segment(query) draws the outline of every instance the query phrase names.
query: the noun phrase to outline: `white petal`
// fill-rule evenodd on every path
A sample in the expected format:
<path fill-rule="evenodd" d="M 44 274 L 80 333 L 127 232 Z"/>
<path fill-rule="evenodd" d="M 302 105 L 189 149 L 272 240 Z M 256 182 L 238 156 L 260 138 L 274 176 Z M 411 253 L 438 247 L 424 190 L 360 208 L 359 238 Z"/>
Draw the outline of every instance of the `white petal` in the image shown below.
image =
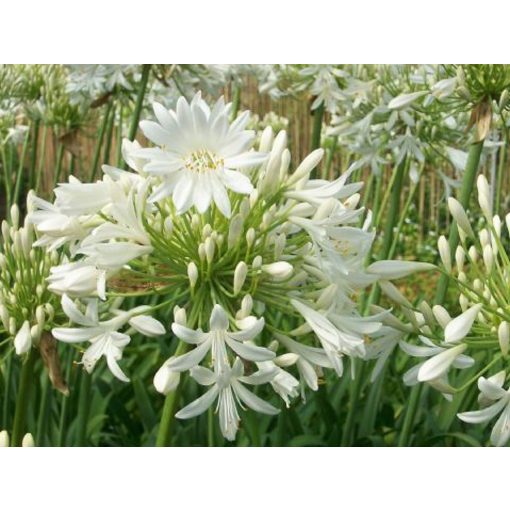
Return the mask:
<path fill-rule="evenodd" d="M 445 341 L 449 343 L 454 343 L 464 338 L 469 332 L 478 314 L 482 308 L 482 304 L 476 304 L 457 317 L 453 319 L 446 325 L 445 332 Z"/>
<path fill-rule="evenodd" d="M 491 435 L 491 440 L 492 444 L 498 447 L 505 446 L 510 438 L 510 403 L 507 403 L 506 407 L 494 426 Z"/>
<path fill-rule="evenodd" d="M 213 308 L 210 319 L 210 330 L 226 331 L 229 326 L 228 316 L 224 310 L 220 305 L 216 304 Z"/>
<path fill-rule="evenodd" d="M 168 366 L 171 370 L 182 372 L 190 369 L 196 366 L 201 362 L 208 352 L 210 348 L 210 342 L 206 341 L 201 344 L 188 353 L 182 355 L 175 358 L 170 362 L 169 361 Z"/>
<path fill-rule="evenodd" d="M 487 422 L 497 415 L 507 404 L 505 400 L 503 399 L 490 406 L 481 410 L 475 411 L 466 412 L 457 414 L 458 418 L 467 423 L 478 424 Z"/>
<path fill-rule="evenodd" d="M 408 261 L 390 260 L 383 260 L 371 264 L 367 269 L 367 273 L 377 275 L 384 279 L 389 279 L 389 280 L 401 278 L 409 275 L 417 271 L 426 271 L 436 269 L 435 265 L 429 263 Z"/>
<path fill-rule="evenodd" d="M 275 353 L 271 350 L 248 343 L 244 343 L 233 340 L 227 335 L 225 338 L 226 342 L 233 351 L 243 359 L 252 361 L 256 362 L 261 361 L 266 361 L 275 358 Z"/>
<path fill-rule="evenodd" d="M 159 321 L 152 317 L 147 315 L 140 315 L 133 317 L 129 320 L 129 324 L 141 333 L 147 336 L 157 336 L 165 334 L 165 329 L 163 325 Z"/>
<path fill-rule="evenodd" d="M 248 407 L 257 412 L 265 414 L 274 415 L 279 413 L 280 411 L 276 408 L 267 402 L 263 400 L 245 388 L 243 385 L 236 381 L 232 381 L 232 386 L 236 394 L 241 401 Z"/>
<path fill-rule="evenodd" d="M 464 344 L 459 345 L 441 352 L 425 362 L 421 367 L 418 373 L 418 380 L 422 382 L 432 380 L 437 378 L 444 374 L 448 370 L 455 359 L 458 356 L 468 347 Z"/>
<path fill-rule="evenodd" d="M 215 385 L 210 389 L 203 395 L 179 411 L 175 416 L 180 419 L 187 419 L 192 418 L 201 414 L 207 410 L 213 403 L 216 399 L 218 395 L 219 390 L 217 385 Z"/>

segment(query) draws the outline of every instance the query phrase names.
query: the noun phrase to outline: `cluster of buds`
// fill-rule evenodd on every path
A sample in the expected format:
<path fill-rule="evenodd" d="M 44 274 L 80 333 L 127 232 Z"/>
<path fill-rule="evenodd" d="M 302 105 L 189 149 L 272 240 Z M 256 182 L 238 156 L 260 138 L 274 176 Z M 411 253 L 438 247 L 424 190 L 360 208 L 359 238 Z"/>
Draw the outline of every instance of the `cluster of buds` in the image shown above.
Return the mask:
<path fill-rule="evenodd" d="M 504 370 L 508 365 L 510 341 L 510 260 L 507 248 L 510 231 L 510 214 L 503 220 L 493 213 L 491 189 L 484 175 L 480 175 L 477 182 L 479 206 L 482 210 L 485 226 L 474 229 L 465 210 L 457 200 L 451 197 L 447 203 L 459 233 L 460 243 L 452 254 L 448 242 L 443 235 L 438 239 L 438 248 L 443 268 L 457 288 L 460 313 L 453 317 L 442 305 L 431 306 L 423 300 L 417 310 L 394 288 L 383 288 L 387 295 L 398 304 L 408 321 L 401 329 L 405 333 L 416 333 L 421 345 L 413 345 L 400 339 L 400 348 L 412 357 L 425 358 L 422 362 L 412 367 L 403 377 L 406 384 L 426 383 L 440 391 L 446 398 L 451 399 L 453 395 L 477 383 L 481 391 L 480 404 L 484 410 L 458 414 L 460 419 L 472 423 L 485 423 L 503 411 L 493 430 L 491 440 L 494 445 L 505 445 L 510 437 L 510 429 L 508 425 L 508 411 L 504 410 L 509 398 L 506 391 L 502 389 L 506 379 Z M 457 369 L 469 369 L 468 376 L 459 377 Z"/>
<path fill-rule="evenodd" d="M 55 320 L 55 310 L 59 310 L 58 298 L 48 290 L 47 276 L 49 276 L 51 267 L 60 263 L 62 257 L 56 252 L 50 253 L 39 247 L 35 241 L 33 226 L 29 221 L 25 220 L 24 225 L 19 227 L 19 210 L 17 205 L 13 205 L 10 211 L 10 222 L 4 220 L 1 225 L 2 241 L 2 251 L 0 255 L 0 326 L 8 340 L 13 340 L 15 350 L 18 355 L 26 354 L 32 347 L 39 344 L 43 332 L 51 330 Z"/>

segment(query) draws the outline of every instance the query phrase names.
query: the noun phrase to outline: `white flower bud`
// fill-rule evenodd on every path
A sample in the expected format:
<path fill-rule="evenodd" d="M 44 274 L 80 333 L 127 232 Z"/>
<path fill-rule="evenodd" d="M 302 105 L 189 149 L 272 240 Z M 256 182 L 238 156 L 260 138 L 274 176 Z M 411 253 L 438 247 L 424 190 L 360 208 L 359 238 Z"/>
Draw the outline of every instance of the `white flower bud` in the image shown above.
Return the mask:
<path fill-rule="evenodd" d="M 22 439 L 22 447 L 34 447 L 35 445 L 34 439 L 31 433 L 26 433 Z"/>
<path fill-rule="evenodd" d="M 301 163 L 293 174 L 288 178 L 287 183 L 289 185 L 295 184 L 305 177 L 307 177 L 314 168 L 319 164 L 322 159 L 325 151 L 321 148 L 315 150 L 306 157 Z"/>
<path fill-rule="evenodd" d="M 163 226 L 164 226 L 164 230 L 167 236 L 169 237 L 172 235 L 173 229 L 173 223 L 172 218 L 168 216 L 168 217 L 165 218 Z"/>
<path fill-rule="evenodd" d="M 470 259 L 475 263 L 476 263 L 479 257 L 478 253 L 475 246 L 473 244 L 468 250 L 468 254 Z"/>
<path fill-rule="evenodd" d="M 154 376 L 153 383 L 156 390 L 164 395 L 166 395 L 170 392 L 175 390 L 179 384 L 180 378 L 180 373 L 172 370 L 167 365 L 174 359 L 174 355 L 161 366 Z"/>
<path fill-rule="evenodd" d="M 248 247 L 250 247 L 254 244 L 256 236 L 256 233 L 253 227 L 250 227 L 247 232 L 246 235 L 246 240 Z"/>
<path fill-rule="evenodd" d="M 198 230 L 200 227 L 201 222 L 200 220 L 200 216 L 197 214 L 193 214 L 191 220 L 191 225 L 193 230 Z"/>
<path fill-rule="evenodd" d="M 16 335 L 14 341 L 15 348 L 16 354 L 20 355 L 25 353 L 29 351 L 32 345 L 32 340 L 30 332 L 30 325 L 28 321 L 29 320 L 25 320 L 21 328 Z"/>
<path fill-rule="evenodd" d="M 490 221 L 492 217 L 492 207 L 491 198 L 490 187 L 486 178 L 483 174 L 479 175 L 477 180 L 478 196 L 478 200 L 481 208 L 488 221 Z"/>
<path fill-rule="evenodd" d="M 203 227 L 202 231 L 202 235 L 203 239 L 205 239 L 211 236 L 213 230 L 210 224 L 208 223 Z"/>
<path fill-rule="evenodd" d="M 242 261 L 237 264 L 234 274 L 234 280 L 233 285 L 234 295 L 237 295 L 243 287 L 247 275 L 248 269 L 246 262 Z"/>
<path fill-rule="evenodd" d="M 474 234 L 466 213 L 464 209 L 460 203 L 454 197 L 448 197 L 448 206 L 451 213 L 459 228 L 467 235 L 472 238 L 474 237 Z"/>
<path fill-rule="evenodd" d="M 489 275 L 492 271 L 494 263 L 494 254 L 491 246 L 490 245 L 486 245 L 483 250 L 483 258 L 486 269 Z"/>
<path fill-rule="evenodd" d="M 194 288 L 198 279 L 198 269 L 195 263 L 193 261 L 188 264 L 187 268 L 187 272 L 190 283 L 190 288 Z"/>
<path fill-rule="evenodd" d="M 198 249 L 198 254 L 199 258 L 202 262 L 205 261 L 206 257 L 205 245 L 204 243 L 200 243 Z"/>
<path fill-rule="evenodd" d="M 19 226 L 19 209 L 16 203 L 11 206 L 10 214 L 11 222 L 13 226 L 14 229 L 17 229 Z"/>
<path fill-rule="evenodd" d="M 258 255 L 253 259 L 252 264 L 253 269 L 258 270 L 262 267 L 262 263 L 263 261 L 261 256 L 259 255 Z"/>
<path fill-rule="evenodd" d="M 284 261 L 275 262 L 270 264 L 261 265 L 262 271 L 270 275 L 273 279 L 278 280 L 283 280 L 287 279 L 291 275 L 293 271 L 293 266 L 289 263 Z"/>
<path fill-rule="evenodd" d="M 6 220 L 3 220 L 1 226 L 2 234 L 4 241 L 5 244 L 8 245 L 10 240 L 10 227 Z"/>
<path fill-rule="evenodd" d="M 261 135 L 259 146 L 259 151 L 262 152 L 266 153 L 270 151 L 273 143 L 274 138 L 274 134 L 273 130 L 271 126 L 267 126 L 263 131 Z"/>
<path fill-rule="evenodd" d="M 466 311 L 469 306 L 469 301 L 467 297 L 463 294 L 461 294 L 459 298 L 459 303 L 460 307 L 463 312 Z"/>
<path fill-rule="evenodd" d="M 452 320 L 450 315 L 446 309 L 443 306 L 439 305 L 434 305 L 432 309 L 435 318 L 440 326 L 444 329 L 451 320 Z"/>
<path fill-rule="evenodd" d="M 8 330 L 10 335 L 12 336 L 16 335 L 17 331 L 17 327 L 15 318 L 14 317 L 10 317 L 9 320 L 9 328 Z"/>
<path fill-rule="evenodd" d="M 1 432 L 0 430 L 0 447 L 9 447 L 9 435 L 7 431 L 6 430 L 2 430 Z"/>
<path fill-rule="evenodd" d="M 245 317 L 251 314 L 253 307 L 253 300 L 250 294 L 246 294 L 243 298 L 241 304 L 241 312 L 243 316 L 244 317 Z"/>
<path fill-rule="evenodd" d="M 186 311 L 185 309 L 176 305 L 173 310 L 174 320 L 177 324 L 184 326 L 186 326 L 187 322 L 187 318 Z"/>
<path fill-rule="evenodd" d="M 455 254 L 455 259 L 457 268 L 459 272 L 463 270 L 463 268 L 465 260 L 465 252 L 462 246 L 457 246 Z"/>
<path fill-rule="evenodd" d="M 509 352 L 510 336 L 510 327 L 508 322 L 504 321 L 499 324 L 498 330 L 498 336 L 500 348 L 502 353 L 506 356 Z"/>
<path fill-rule="evenodd" d="M 278 366 L 283 368 L 291 366 L 295 364 L 299 359 L 299 355 L 294 353 L 287 353 L 274 358 L 273 362 Z"/>
<path fill-rule="evenodd" d="M 5 329 L 7 330 L 9 329 L 9 325 L 10 317 L 7 309 L 5 305 L 1 304 L 3 305 L 0 305 L 0 319 Z"/>
<path fill-rule="evenodd" d="M 283 182 L 286 178 L 288 173 L 289 165 L 290 167 L 291 155 L 290 150 L 286 148 L 282 153 L 279 180 Z"/>
<path fill-rule="evenodd" d="M 287 239 L 285 233 L 281 233 L 276 235 L 274 243 L 274 254 L 276 259 L 280 258 L 281 254 L 282 255 L 286 245 L 286 241 Z"/>
<path fill-rule="evenodd" d="M 441 260 L 447 272 L 449 273 L 452 271 L 451 258 L 451 254 L 448 241 L 444 235 L 441 235 L 438 240 L 438 247 Z"/>
<path fill-rule="evenodd" d="M 259 197 L 259 193 L 257 189 L 255 189 L 250 193 L 249 198 L 249 207 L 252 208 L 254 207 L 257 202 Z M 248 214 L 243 212 L 243 217 L 245 218 L 247 215 Z"/>
<path fill-rule="evenodd" d="M 229 229 L 228 233 L 227 242 L 227 246 L 229 250 L 237 244 L 241 236 L 243 228 L 243 219 L 240 214 L 235 214 L 230 221 Z"/>
<path fill-rule="evenodd" d="M 239 210 L 239 213 L 243 219 L 244 220 L 247 218 L 250 212 L 252 206 L 252 202 L 249 197 L 247 197 L 242 200 Z M 257 202 L 256 201 L 256 197 L 255 200 L 253 203 Z M 254 195 L 255 197 L 259 195 Z M 252 192 L 252 194 L 250 196 L 254 194 Z"/>
<path fill-rule="evenodd" d="M 207 261 L 210 265 L 211 264 L 214 258 L 215 248 L 215 244 L 212 238 L 208 237 L 205 241 L 205 250 Z"/>
<path fill-rule="evenodd" d="M 43 305 L 39 305 L 36 309 L 36 320 L 39 325 L 44 326 L 45 320 L 45 314 L 44 307 Z"/>

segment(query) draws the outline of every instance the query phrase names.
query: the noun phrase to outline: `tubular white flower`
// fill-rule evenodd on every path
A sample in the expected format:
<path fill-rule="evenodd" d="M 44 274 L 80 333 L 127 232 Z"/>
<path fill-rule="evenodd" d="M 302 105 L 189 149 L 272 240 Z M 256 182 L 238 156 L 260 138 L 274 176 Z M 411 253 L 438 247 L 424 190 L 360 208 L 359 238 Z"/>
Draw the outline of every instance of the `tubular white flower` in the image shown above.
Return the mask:
<path fill-rule="evenodd" d="M 246 388 L 242 383 L 257 384 L 252 376 L 244 377 L 243 363 L 237 357 L 232 367 L 226 366 L 222 372 L 213 372 L 203 367 L 195 367 L 191 372 L 192 377 L 200 384 L 212 387 L 205 394 L 179 411 L 175 416 L 180 419 L 189 419 L 203 413 L 218 399 L 217 409 L 219 414 L 220 428 L 224 437 L 230 441 L 235 439 L 239 425 L 240 418 L 237 409 L 236 400 L 257 412 L 272 415 L 277 414 L 279 410 L 258 397 Z"/>

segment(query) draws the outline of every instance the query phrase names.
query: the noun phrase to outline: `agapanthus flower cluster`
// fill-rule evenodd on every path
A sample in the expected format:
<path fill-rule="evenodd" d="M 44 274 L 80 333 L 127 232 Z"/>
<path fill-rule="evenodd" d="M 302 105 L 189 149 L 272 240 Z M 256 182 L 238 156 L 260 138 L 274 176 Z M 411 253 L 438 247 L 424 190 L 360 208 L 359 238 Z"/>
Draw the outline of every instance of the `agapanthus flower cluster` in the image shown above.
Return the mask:
<path fill-rule="evenodd" d="M 65 248 L 70 260 L 51 269 L 48 288 L 62 296 L 62 309 L 75 326 L 53 329 L 54 337 L 65 342 L 91 342 L 82 361 L 90 371 L 102 355 L 115 376 L 122 380 L 128 379 L 121 368 L 122 351 L 129 341 L 130 327 L 149 337 L 165 333 L 163 325 L 151 316 L 159 310 L 174 310 L 173 333 L 181 342 L 175 354 L 155 372 L 154 384 L 161 393 L 173 391 L 186 371 L 201 385 L 209 387 L 200 398 L 178 411 L 177 418 L 191 418 L 215 403 L 223 435 L 232 441 L 237 433 L 242 406 L 273 415 L 279 409 L 256 395 L 247 387 L 264 384 L 273 389 L 287 404 L 307 387 L 316 390 L 325 369 L 342 376 L 345 358 L 368 358 L 367 338 L 380 332 L 385 311 L 373 316 L 359 316 L 356 294 L 379 278 L 398 278 L 424 266 L 416 263 L 380 261 L 365 269 L 364 261 L 374 238 L 369 215 L 358 205 L 361 183 L 348 183 L 349 171 L 332 182 L 310 178 L 323 156 L 322 148 L 311 153 L 297 166 L 292 165 L 285 130 L 275 135 L 270 126 L 264 130 L 257 148 L 253 147 L 256 133 L 245 129 L 250 117 L 246 111 L 230 122 L 230 105 L 220 99 L 210 108 L 198 93 L 190 103 L 181 96 L 174 111 L 154 103 L 155 121 L 141 121 L 140 128 L 154 146 L 142 148 L 137 142 L 124 142 L 123 152 L 129 171 L 105 165 L 102 180 L 85 184 L 74 178 L 57 186 L 53 204 L 35 198 L 36 211 L 29 216 L 39 232 L 39 242 L 52 250 Z M 153 297 L 151 306 L 143 305 L 130 310 L 120 310 L 119 296 Z"/>
<path fill-rule="evenodd" d="M 10 211 L 10 222 L 4 220 L 1 227 L 2 235 L 2 249 L 0 255 L 0 328 L 9 343 L 13 342 L 16 354 L 22 355 L 28 352 L 33 346 L 37 346 L 44 332 L 49 332 L 55 320 L 55 315 L 60 308 L 57 296 L 49 291 L 46 279 L 49 275 L 51 267 L 60 263 L 62 257 L 56 252 L 51 253 L 41 247 L 35 240 L 33 225 L 26 220 L 23 226 L 19 225 L 20 214 L 17 205 L 13 205 Z"/>
<path fill-rule="evenodd" d="M 422 301 L 416 311 L 395 287 L 382 286 L 389 297 L 401 305 L 401 309 L 409 320 L 401 329 L 403 334 L 398 340 L 400 346 L 407 354 L 420 360 L 403 376 L 406 384 L 426 383 L 438 390 L 448 399 L 478 382 L 480 411 L 459 412 L 458 417 L 467 423 L 487 423 L 499 416 L 492 431 L 491 442 L 498 446 L 505 445 L 510 438 L 510 416 L 508 392 L 503 388 L 507 380 L 506 374 L 510 342 L 510 295 L 508 291 L 510 279 L 510 261 L 508 251 L 508 242 L 510 231 L 510 214 L 502 220 L 498 215 L 493 215 L 492 193 L 486 178 L 481 174 L 477 181 L 479 205 L 483 213 L 483 224 L 472 225 L 465 210 L 457 200 L 451 197 L 447 202 L 460 236 L 460 244 L 452 254 L 447 239 L 443 236 L 439 237 L 438 247 L 442 262 L 443 270 L 449 274 L 457 292 L 460 312 L 453 313 L 440 305 L 431 306 Z M 419 344 L 402 341 L 404 333 L 418 333 Z M 466 376 L 457 372 L 467 370 Z"/>

